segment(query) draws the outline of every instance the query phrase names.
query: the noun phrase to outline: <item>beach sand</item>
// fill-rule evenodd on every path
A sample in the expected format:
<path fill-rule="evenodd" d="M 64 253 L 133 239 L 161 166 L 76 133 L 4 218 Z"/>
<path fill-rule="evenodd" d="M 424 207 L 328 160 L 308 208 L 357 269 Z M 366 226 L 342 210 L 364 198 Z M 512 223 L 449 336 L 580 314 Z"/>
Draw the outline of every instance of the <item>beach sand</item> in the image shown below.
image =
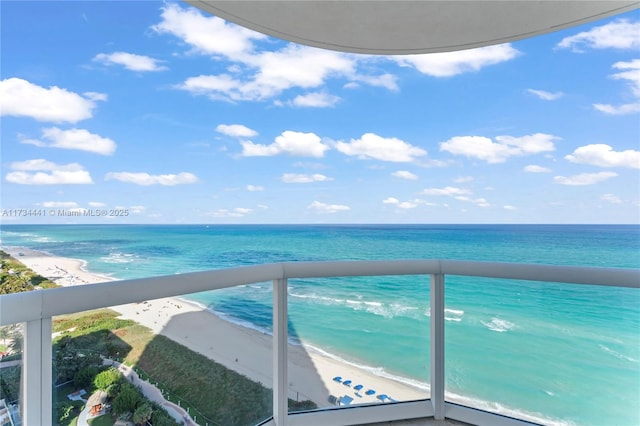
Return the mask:
<path fill-rule="evenodd" d="M 195 351 L 268 387 L 272 388 L 272 336 L 225 320 L 196 304 L 179 298 L 165 298 L 111 307 L 125 318 L 133 320 Z M 295 400 L 311 400 L 321 407 L 335 405 L 329 401 L 330 395 L 337 397 L 348 396 L 354 399 L 351 404 L 380 402 L 378 395 L 385 394 L 397 401 L 423 399 L 428 397 L 428 391 L 401 382 L 376 375 L 369 371 L 324 355 L 306 346 L 289 344 L 288 360 L 289 397 Z M 3 250 L 36 272 L 63 286 L 83 285 L 112 280 L 112 278 L 93 274 L 85 270 L 85 261 L 54 256 L 20 247 L 5 247 Z M 351 380 L 351 386 L 347 386 L 332 379 L 337 376 Z M 358 392 L 352 388 L 360 383 L 364 387 Z M 377 392 L 372 395 L 365 395 L 370 388 Z"/>

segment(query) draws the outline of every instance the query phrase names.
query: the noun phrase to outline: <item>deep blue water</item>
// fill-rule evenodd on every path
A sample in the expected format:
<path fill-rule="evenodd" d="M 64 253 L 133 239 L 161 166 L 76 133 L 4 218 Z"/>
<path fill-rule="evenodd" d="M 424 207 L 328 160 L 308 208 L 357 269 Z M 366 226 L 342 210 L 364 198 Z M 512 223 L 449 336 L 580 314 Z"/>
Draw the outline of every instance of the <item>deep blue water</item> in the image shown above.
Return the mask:
<path fill-rule="evenodd" d="M 548 423 L 640 426 L 640 291 L 608 287 L 550 284 L 462 277 L 446 277 L 446 385 L 449 396 L 478 407 L 529 416 Z M 122 279 L 285 261 L 359 260 L 435 258 L 609 267 L 640 268 L 640 226 L 634 225 L 252 225 L 232 226 L 202 225 L 160 226 L 152 225 L 2 225 L 2 246 L 21 246 L 88 261 L 88 270 Z M 377 373 L 424 384 L 429 380 L 429 277 L 401 277 L 345 278 L 289 281 L 289 311 L 292 336 L 338 357 L 370 368 Z M 228 319 L 268 331 L 271 325 L 271 283 L 262 283 L 191 297 Z"/>

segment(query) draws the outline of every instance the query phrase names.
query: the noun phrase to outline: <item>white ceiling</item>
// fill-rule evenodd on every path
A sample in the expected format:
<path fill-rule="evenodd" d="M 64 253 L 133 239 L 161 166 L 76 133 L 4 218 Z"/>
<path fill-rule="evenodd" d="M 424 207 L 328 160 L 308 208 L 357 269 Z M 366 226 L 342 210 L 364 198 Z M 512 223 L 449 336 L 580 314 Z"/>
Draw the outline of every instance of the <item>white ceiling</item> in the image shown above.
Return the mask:
<path fill-rule="evenodd" d="M 329 0 L 247 1 L 185 0 L 190 4 L 226 20 L 272 36 L 302 44 L 347 52 L 375 54 L 404 54 L 427 53 L 460 50 L 508 42 L 573 26 L 639 8 L 640 1 L 619 1 L 615 0 L 595 1 L 568 0 L 562 1 L 545 0 L 539 1 L 522 0 L 500 1 L 474 0 L 419 0 L 415 1 L 395 0 L 378 1 L 358 0 L 341 1 Z"/>

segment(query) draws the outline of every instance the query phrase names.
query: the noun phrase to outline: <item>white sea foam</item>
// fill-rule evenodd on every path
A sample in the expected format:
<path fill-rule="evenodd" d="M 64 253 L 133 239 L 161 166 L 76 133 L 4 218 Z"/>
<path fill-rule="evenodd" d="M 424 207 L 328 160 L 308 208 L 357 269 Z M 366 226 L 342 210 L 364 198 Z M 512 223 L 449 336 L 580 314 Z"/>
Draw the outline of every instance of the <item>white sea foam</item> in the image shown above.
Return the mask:
<path fill-rule="evenodd" d="M 612 355 L 617 358 L 625 360 L 631 362 L 637 363 L 640 361 L 626 355 L 620 353 L 607 347 L 607 346 L 601 344 L 597 345 L 604 351 Z"/>
<path fill-rule="evenodd" d="M 387 318 L 394 318 L 400 316 L 412 318 L 417 318 L 419 308 L 415 306 L 409 306 L 398 303 L 388 303 L 372 300 L 366 300 L 360 295 L 355 296 L 355 299 L 340 298 L 324 296 L 314 293 L 304 293 L 291 291 L 291 287 L 288 293 L 291 297 L 299 299 L 305 299 L 327 305 L 335 305 L 347 307 L 355 311 L 365 311 L 369 313 Z"/>
<path fill-rule="evenodd" d="M 460 310 L 445 308 L 444 312 L 445 312 L 445 321 L 461 322 L 463 318 L 465 312 L 462 310 Z M 430 317 L 431 313 L 430 308 L 426 310 L 424 315 Z"/>
<path fill-rule="evenodd" d="M 343 358 L 337 355 L 312 345 L 306 344 L 304 346 L 326 357 L 337 361 L 343 364 L 346 364 L 359 369 L 367 371 L 377 376 L 403 383 L 428 392 L 430 388 L 429 384 L 424 382 L 409 378 L 389 373 L 382 367 L 374 367 L 353 362 Z"/>
<path fill-rule="evenodd" d="M 126 253 L 112 252 L 107 256 L 102 257 L 99 259 L 105 263 L 118 264 L 132 263 L 136 261 L 136 257 L 134 254 Z"/>
<path fill-rule="evenodd" d="M 498 332 L 505 332 L 510 330 L 514 328 L 515 324 L 503 319 L 493 317 L 490 322 L 481 321 L 482 324 L 490 330 Z"/>

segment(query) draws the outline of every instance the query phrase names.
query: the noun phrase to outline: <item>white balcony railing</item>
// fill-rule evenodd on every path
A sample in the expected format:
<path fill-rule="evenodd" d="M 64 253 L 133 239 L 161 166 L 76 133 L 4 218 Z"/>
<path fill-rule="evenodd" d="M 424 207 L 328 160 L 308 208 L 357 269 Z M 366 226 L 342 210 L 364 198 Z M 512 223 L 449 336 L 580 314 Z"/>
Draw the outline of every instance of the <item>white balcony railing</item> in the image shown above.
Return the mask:
<path fill-rule="evenodd" d="M 52 425 L 52 317 L 67 314 L 166 297 L 170 297 L 273 280 L 273 417 L 263 424 L 282 425 L 349 425 L 419 418 L 452 419 L 473 424 L 498 426 L 507 425 L 530 424 L 526 421 L 502 416 L 445 401 L 444 305 L 445 275 L 454 275 L 564 283 L 640 288 L 640 269 L 575 267 L 445 260 L 408 260 L 394 261 L 293 262 L 261 265 L 70 287 L 0 296 L 0 326 L 26 322 L 23 347 L 23 425 Z M 403 403 L 359 406 L 294 413 L 287 413 L 287 279 L 358 276 L 382 276 L 386 275 L 431 275 L 430 303 L 431 311 L 430 341 L 431 393 L 430 399 Z M 179 278 L 180 286 L 174 284 Z"/>

